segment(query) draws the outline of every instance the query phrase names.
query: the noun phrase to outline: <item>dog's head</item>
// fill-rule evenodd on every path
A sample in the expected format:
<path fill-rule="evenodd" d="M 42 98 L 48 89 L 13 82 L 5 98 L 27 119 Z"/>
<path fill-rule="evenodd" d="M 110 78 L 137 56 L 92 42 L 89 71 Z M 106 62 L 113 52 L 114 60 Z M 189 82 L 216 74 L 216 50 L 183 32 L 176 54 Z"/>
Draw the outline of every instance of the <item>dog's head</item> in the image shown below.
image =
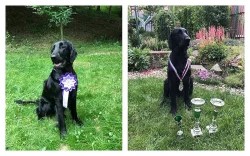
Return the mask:
<path fill-rule="evenodd" d="M 172 50 L 176 48 L 177 47 L 183 48 L 187 48 L 189 46 L 190 40 L 190 36 L 189 38 L 188 33 L 186 29 L 184 28 L 176 28 L 178 29 L 174 29 L 171 33 L 169 37 L 168 44 L 170 49 Z"/>
<path fill-rule="evenodd" d="M 69 64 L 73 65 L 72 64 L 74 61 L 77 55 L 77 53 L 71 42 L 67 41 L 57 41 L 53 46 L 51 50 L 51 59 L 55 68 L 63 68 L 67 66 Z"/>

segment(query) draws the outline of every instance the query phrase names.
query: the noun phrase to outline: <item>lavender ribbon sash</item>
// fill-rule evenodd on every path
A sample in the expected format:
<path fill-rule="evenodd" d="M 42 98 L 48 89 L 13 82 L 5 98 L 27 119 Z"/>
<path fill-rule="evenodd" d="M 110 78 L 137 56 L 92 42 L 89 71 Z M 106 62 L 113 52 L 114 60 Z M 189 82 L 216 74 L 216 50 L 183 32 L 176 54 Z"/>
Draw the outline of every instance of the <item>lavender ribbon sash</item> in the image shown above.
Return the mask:
<path fill-rule="evenodd" d="M 69 92 L 76 88 L 77 84 L 77 80 L 76 76 L 71 73 L 67 73 L 63 75 L 62 76 L 59 80 L 60 82 L 59 86 L 60 84 L 61 88 L 62 89 L 63 89 L 62 95 L 63 93 L 63 105 L 66 109 L 67 108 L 68 102 L 68 100 Z"/>
<path fill-rule="evenodd" d="M 180 77 L 176 69 L 172 63 L 170 59 L 169 60 L 170 66 L 171 66 L 179 80 L 182 82 L 182 81 L 186 74 L 191 64 L 191 60 L 189 59 L 188 58 L 184 69 L 184 70 L 182 74 L 182 77 Z"/>

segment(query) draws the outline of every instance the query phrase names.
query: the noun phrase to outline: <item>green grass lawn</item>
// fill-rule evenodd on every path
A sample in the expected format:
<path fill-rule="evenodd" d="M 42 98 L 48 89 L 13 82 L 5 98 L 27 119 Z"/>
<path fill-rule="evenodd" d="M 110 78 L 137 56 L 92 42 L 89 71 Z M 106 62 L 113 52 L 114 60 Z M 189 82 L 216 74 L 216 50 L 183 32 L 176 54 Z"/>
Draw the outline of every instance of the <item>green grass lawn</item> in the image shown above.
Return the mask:
<path fill-rule="evenodd" d="M 122 150 L 122 91 L 122 63 L 121 47 L 118 43 L 106 44 L 97 43 L 96 49 L 93 44 L 88 46 L 84 45 L 82 47 L 80 43 L 75 45 L 78 55 L 74 64 L 75 71 L 77 72 L 79 85 L 78 89 L 77 104 L 77 110 L 79 118 L 84 122 L 84 127 L 77 126 L 72 120 L 68 109 L 66 112 L 66 119 L 67 135 L 64 139 L 60 140 L 59 130 L 56 127 L 56 117 L 46 118 L 39 122 L 35 113 L 34 114 L 35 105 L 30 105 L 20 106 L 13 102 L 17 99 L 30 100 L 35 100 L 39 98 L 41 94 L 43 86 L 43 82 L 49 75 L 53 67 L 50 58 L 50 46 L 39 47 L 30 45 L 23 44 L 19 46 L 7 46 L 6 55 L 6 149 L 9 150 Z"/>
<path fill-rule="evenodd" d="M 233 95 L 227 92 L 221 92 L 218 90 L 213 90 L 209 91 L 195 86 L 194 89 L 193 97 L 199 97 L 205 99 L 206 103 L 201 108 L 200 126 L 203 131 L 203 136 L 194 139 L 191 135 L 190 130 L 194 125 L 193 111 L 189 111 L 185 110 L 184 105 L 183 98 L 177 98 L 177 115 L 181 115 L 183 118 L 182 123 L 184 134 L 184 140 L 176 140 L 176 134 L 178 130 L 177 125 L 169 111 L 170 111 L 169 100 L 168 100 L 166 105 L 162 109 L 160 106 L 163 90 L 163 79 L 150 78 L 129 80 L 128 87 L 128 138 L 129 136 L 128 146 L 129 150 L 244 150 L 244 97 L 237 95 Z M 225 104 L 219 112 L 217 121 L 219 130 L 216 134 L 209 135 L 205 128 L 209 124 L 211 123 L 213 108 L 209 101 L 213 97 L 224 99 Z"/>

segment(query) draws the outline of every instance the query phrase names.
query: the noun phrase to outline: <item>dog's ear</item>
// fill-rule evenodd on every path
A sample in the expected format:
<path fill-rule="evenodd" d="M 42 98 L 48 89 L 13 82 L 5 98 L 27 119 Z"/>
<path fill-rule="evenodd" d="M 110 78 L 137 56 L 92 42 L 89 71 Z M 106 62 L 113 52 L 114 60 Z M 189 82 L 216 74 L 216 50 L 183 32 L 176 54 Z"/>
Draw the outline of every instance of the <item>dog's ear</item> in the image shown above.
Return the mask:
<path fill-rule="evenodd" d="M 168 45 L 170 50 L 172 50 L 173 45 L 171 44 L 173 44 L 172 41 L 172 32 L 171 32 L 168 39 Z"/>
<path fill-rule="evenodd" d="M 69 46 L 70 52 L 70 62 L 73 63 L 77 56 L 77 53 L 72 43 L 68 41 L 67 42 Z"/>

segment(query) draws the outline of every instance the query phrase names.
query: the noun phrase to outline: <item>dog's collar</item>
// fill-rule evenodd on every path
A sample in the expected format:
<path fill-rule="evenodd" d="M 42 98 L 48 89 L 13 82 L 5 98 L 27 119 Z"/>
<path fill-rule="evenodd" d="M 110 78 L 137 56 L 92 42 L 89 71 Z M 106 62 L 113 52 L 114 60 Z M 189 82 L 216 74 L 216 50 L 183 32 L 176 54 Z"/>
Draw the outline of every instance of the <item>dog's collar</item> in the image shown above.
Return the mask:
<path fill-rule="evenodd" d="M 182 74 L 182 77 L 180 77 L 176 69 L 172 63 L 170 58 L 169 61 L 171 67 L 174 71 L 179 80 L 182 81 L 186 74 L 191 64 L 191 59 L 188 58 L 186 64 L 185 68 Z"/>

